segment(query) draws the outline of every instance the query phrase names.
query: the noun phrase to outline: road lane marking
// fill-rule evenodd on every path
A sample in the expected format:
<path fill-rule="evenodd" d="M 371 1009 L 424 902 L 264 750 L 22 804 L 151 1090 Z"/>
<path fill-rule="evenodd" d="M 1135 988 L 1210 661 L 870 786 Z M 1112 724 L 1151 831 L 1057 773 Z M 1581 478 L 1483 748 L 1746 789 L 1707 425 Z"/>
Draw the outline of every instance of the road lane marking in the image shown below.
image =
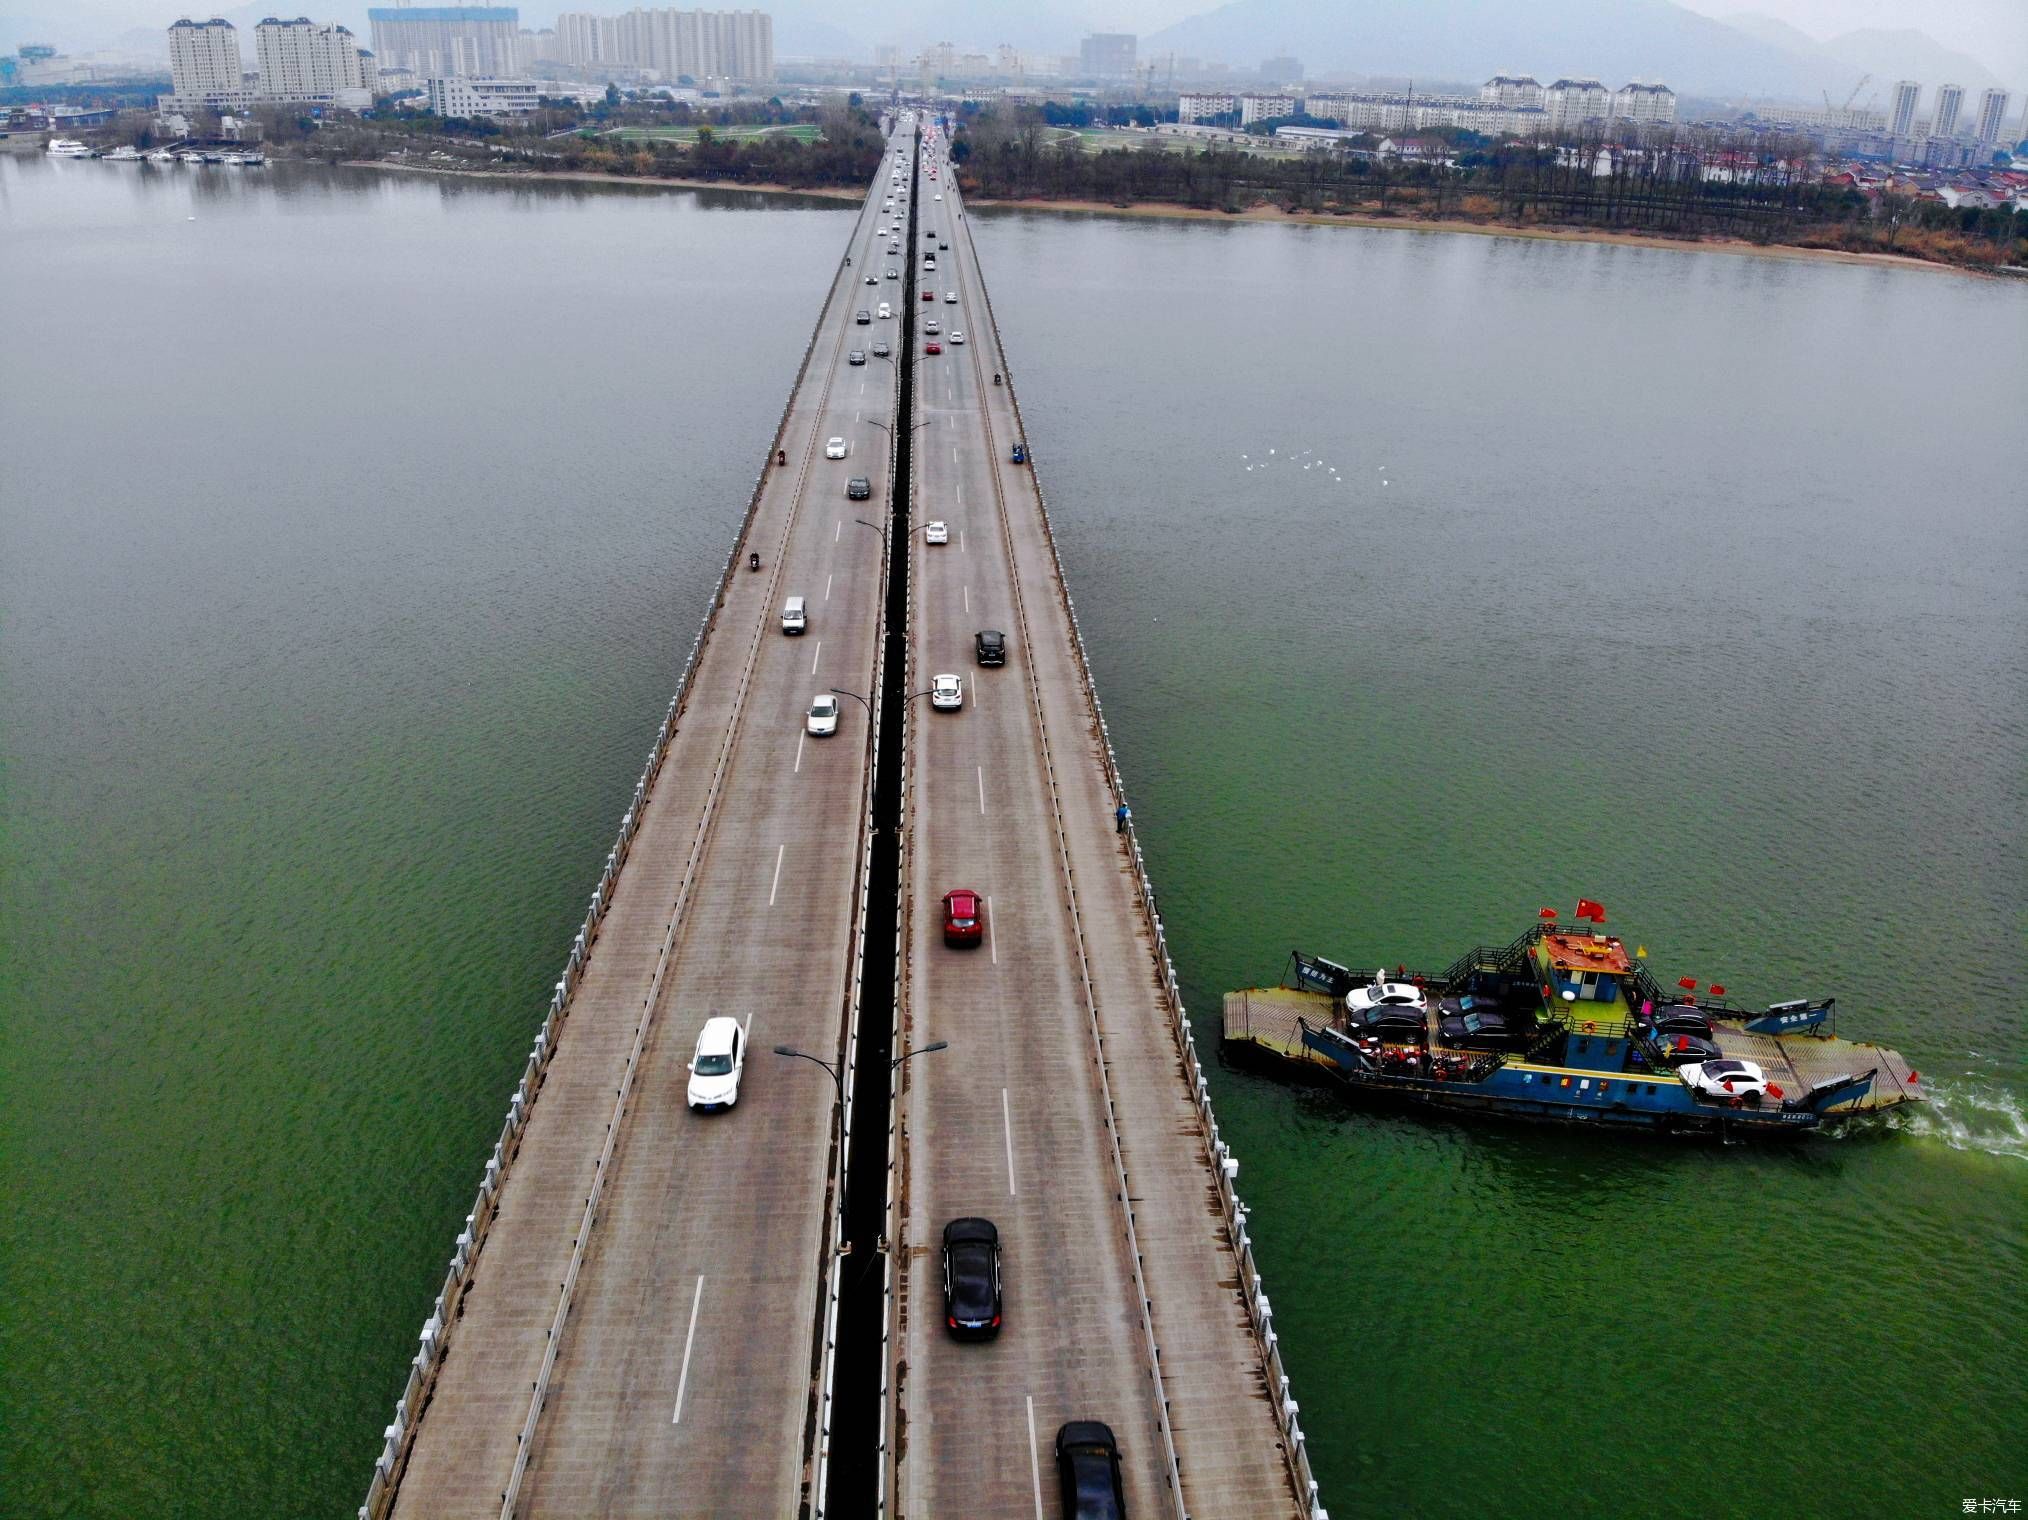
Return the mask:
<path fill-rule="evenodd" d="M 989 895 L 985 900 L 987 908 L 989 953 L 991 958 L 991 963 L 997 965 L 997 946 L 995 916 L 992 906 L 992 900 Z"/>
<path fill-rule="evenodd" d="M 842 518 L 837 520 L 837 525 L 834 534 L 834 543 L 838 542 L 842 534 Z"/>
<path fill-rule="evenodd" d="M 811 673 L 814 677 L 817 671 L 822 647 L 822 640 L 818 640 L 813 653 L 813 659 Z"/>
<path fill-rule="evenodd" d="M 969 614 L 969 586 L 967 585 L 963 588 L 964 606 L 965 613 Z"/>
<path fill-rule="evenodd" d="M 1036 1520 L 1043 1520 L 1042 1492 L 1039 1475 L 1039 1464 L 1033 1410 L 1032 1395 L 1027 1397 L 1027 1420 L 1031 1462 L 1031 1472 Z"/>
<path fill-rule="evenodd" d="M 697 1280 L 677 1393 L 671 1425 L 679 1424 L 686 1387 L 704 1279 L 701 1273 Z M 1033 1444 L 1032 1415 L 1031 1411 L 1031 1457 Z M 1039 1497 L 1039 1477 L 1037 1493 Z"/>
<path fill-rule="evenodd" d="M 827 579 L 826 590 L 824 599 L 828 601 L 831 595 L 832 585 L 834 576 L 831 574 L 827 574 Z"/>
<path fill-rule="evenodd" d="M 957 504 L 962 505 L 962 486 L 960 482 L 955 489 L 956 493 L 955 498 Z"/>
<path fill-rule="evenodd" d="M 785 843 L 778 847 L 778 854 L 771 887 L 769 902 L 770 907 L 775 906 L 784 854 L 786 849 Z"/>
<path fill-rule="evenodd" d="M 1008 1090 L 1004 1086 L 1002 1091 L 1003 1107 L 1003 1130 L 1005 1141 L 1010 1196 L 1019 1196 L 1015 1178 L 1014 1157 L 1011 1139 L 1011 1115 Z"/>
<path fill-rule="evenodd" d="M 962 528 L 960 531 L 960 545 L 961 553 L 966 553 L 965 532 Z"/>
<path fill-rule="evenodd" d="M 804 746 L 808 736 L 806 727 L 805 732 L 799 736 L 798 748 L 794 766 L 794 772 L 799 773 L 801 760 L 803 756 Z"/>
<path fill-rule="evenodd" d="M 983 790 L 983 767 L 974 767 L 978 778 L 979 809 L 982 816 L 985 812 L 985 800 Z"/>

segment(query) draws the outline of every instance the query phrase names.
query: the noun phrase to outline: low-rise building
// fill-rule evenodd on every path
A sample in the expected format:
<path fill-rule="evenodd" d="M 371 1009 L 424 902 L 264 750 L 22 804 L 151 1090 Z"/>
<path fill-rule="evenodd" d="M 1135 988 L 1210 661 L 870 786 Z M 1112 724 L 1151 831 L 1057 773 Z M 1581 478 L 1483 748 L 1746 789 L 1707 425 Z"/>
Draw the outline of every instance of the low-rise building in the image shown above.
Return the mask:
<path fill-rule="evenodd" d="M 467 76 L 440 76 L 427 79 L 426 90 L 430 110 L 443 119 L 532 115 L 539 107 L 539 88 L 533 80 Z"/>
<path fill-rule="evenodd" d="M 1239 109 L 1238 96 L 1228 93 L 1185 93 L 1179 96 L 1178 119 L 1179 124 L 1191 124 L 1234 115 Z"/>
<path fill-rule="evenodd" d="M 1239 99 L 1240 125 L 1247 126 L 1259 121 L 1283 118 L 1297 114 L 1298 102 L 1295 97 L 1283 94 L 1270 95 L 1244 94 Z"/>

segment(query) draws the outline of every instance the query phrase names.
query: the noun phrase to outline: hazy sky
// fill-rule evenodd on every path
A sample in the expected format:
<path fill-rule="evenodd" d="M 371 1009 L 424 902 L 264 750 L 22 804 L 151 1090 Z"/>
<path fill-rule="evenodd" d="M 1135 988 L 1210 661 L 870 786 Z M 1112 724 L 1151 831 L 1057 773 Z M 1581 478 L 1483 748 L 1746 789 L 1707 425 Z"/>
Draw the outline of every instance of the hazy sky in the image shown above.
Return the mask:
<path fill-rule="evenodd" d="M 1860 28 L 1921 30 L 1940 43 L 1978 59 L 2011 78 L 2007 81 L 2017 95 L 2028 86 L 2028 0 L 1675 0 L 1690 9 L 1721 20 L 1746 12 L 1774 17 L 1820 39 Z"/>
<path fill-rule="evenodd" d="M 1820 38 L 1856 28 L 1914 28 L 1999 70 L 2016 92 L 2028 90 L 2028 0 L 1678 0 L 1696 11 L 1721 19 L 1747 11 L 1772 16 Z M 132 28 L 162 28 L 181 14 L 238 8 L 229 0 L 183 4 L 176 0 L 0 0 L 0 22 L 29 20 L 72 46 Z M 1149 32 L 1187 16 L 1214 8 L 1221 0 L 1052 0 L 1046 8 L 1089 29 Z M 870 40 L 887 39 L 894 7 L 879 0 L 837 0 L 834 5 L 807 4 L 807 11 L 829 12 L 844 30 Z M 707 0 L 520 0 L 524 18 L 545 22 L 560 8 L 616 13 L 636 3 L 697 4 Z M 362 19 L 369 0 L 291 0 L 289 14 L 306 11 L 318 19 Z M 960 0 L 949 8 L 955 36 L 968 7 Z M 711 0 L 718 4 L 745 4 L 766 8 L 767 0 Z M 1356 4 L 1359 0 L 1321 0 L 1325 3 Z M 1075 36 L 1065 36 L 1063 46 L 1074 46 Z M 1524 10 L 1530 0 L 1510 0 Z"/>

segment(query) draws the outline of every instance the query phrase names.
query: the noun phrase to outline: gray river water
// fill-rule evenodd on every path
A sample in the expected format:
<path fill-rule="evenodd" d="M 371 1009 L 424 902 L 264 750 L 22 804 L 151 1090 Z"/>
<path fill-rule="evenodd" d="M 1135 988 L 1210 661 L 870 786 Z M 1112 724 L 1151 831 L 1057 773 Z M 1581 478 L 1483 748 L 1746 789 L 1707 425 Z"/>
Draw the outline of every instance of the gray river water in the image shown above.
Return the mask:
<path fill-rule="evenodd" d="M 1907 1051 L 1939 1100 L 1898 1127 L 1771 1153 L 1668 1148 L 1370 1116 L 1238 1071 L 1213 1077 L 1332 1513 L 1599 1515 L 1727 1512 L 1949 1514 L 1967 1497 L 2028 1497 L 2019 1359 L 2027 1339 L 2028 617 L 2018 434 L 2028 369 L 2028 290 L 1944 274 L 1507 239 L 984 211 L 976 229 L 1030 433 L 1200 1034 L 1227 988 L 1272 980 L 1291 945 L 1353 963 L 1437 961 L 1591 895 L 1663 975 L 1722 980 L 1747 1001 L 1836 992 L 1843 1032 Z M 0 1510 L 67 1515 L 349 1513 L 527 1043 L 759 466 L 850 214 L 836 204 L 751 196 L 0 160 L 0 1160 L 11 1204 L 0 1221 Z"/>

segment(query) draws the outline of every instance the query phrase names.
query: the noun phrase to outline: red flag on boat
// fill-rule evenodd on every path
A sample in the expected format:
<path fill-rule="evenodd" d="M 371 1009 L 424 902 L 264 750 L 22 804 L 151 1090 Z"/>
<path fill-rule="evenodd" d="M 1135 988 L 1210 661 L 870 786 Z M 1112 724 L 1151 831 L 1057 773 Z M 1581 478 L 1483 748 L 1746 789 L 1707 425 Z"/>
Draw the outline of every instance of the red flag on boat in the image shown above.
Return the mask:
<path fill-rule="evenodd" d="M 1605 911 L 1602 904 L 1587 898 L 1580 898 L 1574 914 L 1575 918 L 1601 924 L 1605 922 Z"/>
<path fill-rule="evenodd" d="M 1539 910 L 1538 918 L 1547 921 L 1552 921 L 1558 919 L 1558 914 L 1555 909 L 1548 907 L 1544 907 Z"/>
<path fill-rule="evenodd" d="M 1770 1096 L 1777 1100 L 1781 1100 L 1784 1096 L 1784 1090 L 1777 1084 L 1769 1083 L 1767 1087 L 1767 1091 Z"/>
<path fill-rule="evenodd" d="M 1678 1034 L 1675 1047 L 1679 1052 L 1688 1048 L 1688 1037 L 1680 1034 Z"/>
<path fill-rule="evenodd" d="M 1697 979 L 1685 977 L 1679 979 L 1677 985 L 1684 990 L 1694 992 L 1698 985 Z"/>
<path fill-rule="evenodd" d="M 1920 1082 L 1919 1072 L 1911 1068 L 1908 1078 L 1909 1084 L 1914 1084 Z"/>
<path fill-rule="evenodd" d="M 1725 994 L 1725 988 L 1719 984 L 1711 984 L 1709 991 L 1712 996 L 1722 998 Z"/>

